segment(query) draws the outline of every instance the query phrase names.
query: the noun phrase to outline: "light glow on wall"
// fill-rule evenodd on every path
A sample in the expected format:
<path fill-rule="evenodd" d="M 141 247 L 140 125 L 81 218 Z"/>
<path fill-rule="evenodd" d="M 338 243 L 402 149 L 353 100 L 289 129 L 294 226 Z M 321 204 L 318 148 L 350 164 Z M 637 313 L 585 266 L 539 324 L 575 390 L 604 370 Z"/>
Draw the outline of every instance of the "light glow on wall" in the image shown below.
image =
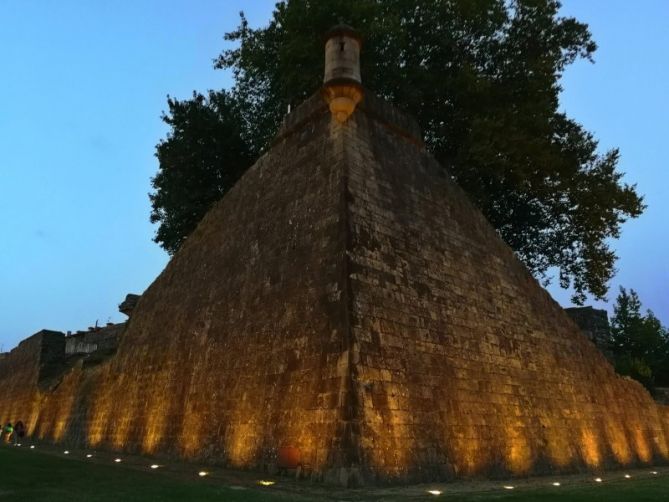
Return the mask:
<path fill-rule="evenodd" d="M 63 438 L 70 420 L 72 409 L 76 395 L 76 391 L 78 380 L 72 377 L 66 379 L 58 388 L 57 391 L 59 398 L 54 404 L 54 400 L 50 400 L 50 404 L 57 407 L 55 422 L 53 425 L 52 437 L 55 442 L 60 442 Z"/>
<path fill-rule="evenodd" d="M 583 459 L 589 467 L 596 467 L 600 465 L 601 460 L 601 456 L 598 441 L 596 436 L 590 428 L 583 427 L 581 431 L 581 448 Z"/>
<path fill-rule="evenodd" d="M 646 436 L 641 428 L 641 424 L 637 423 L 634 427 L 633 432 L 633 437 L 635 446 L 635 450 L 639 459 L 645 463 L 649 463 L 652 458 L 652 454 L 651 449 Z"/>
<path fill-rule="evenodd" d="M 148 405 L 144 417 L 145 427 L 145 431 L 143 435 L 142 449 L 145 454 L 153 454 L 159 446 L 163 438 L 167 424 L 167 418 L 169 411 L 170 402 L 168 398 L 168 390 L 169 376 L 166 371 L 162 371 L 154 376 L 150 383 L 151 387 L 155 390 L 150 394 Z"/>
<path fill-rule="evenodd" d="M 654 430 L 655 434 L 653 437 L 653 443 L 655 447 L 654 450 L 658 452 L 665 460 L 669 459 L 669 449 L 664 432 L 661 430 Z"/>
<path fill-rule="evenodd" d="M 531 448 L 520 423 L 513 427 L 507 427 L 505 431 L 507 443 L 507 465 L 514 474 L 518 475 L 527 473 L 531 469 L 532 463 L 532 457 Z"/>
<path fill-rule="evenodd" d="M 235 467 L 243 467 L 250 464 L 256 451 L 256 431 L 258 427 L 256 424 L 249 422 L 237 424 L 231 432 L 228 442 L 228 453 L 231 464 Z"/>
<path fill-rule="evenodd" d="M 34 394 L 31 400 L 31 409 L 29 417 L 26 423 L 27 435 L 29 436 L 33 436 L 38 419 L 40 414 L 41 408 L 41 397 L 38 392 Z"/>
<path fill-rule="evenodd" d="M 98 380 L 98 391 L 93 395 L 93 400 L 88 417 L 88 429 L 87 440 L 89 445 L 93 447 L 100 445 L 104 438 L 108 440 L 107 433 L 107 429 L 113 404 L 113 399 L 111 393 L 113 380 L 110 374 L 110 366 L 106 366 L 104 371 L 100 376 Z"/>
<path fill-rule="evenodd" d="M 631 450 L 625 433 L 618 421 L 610 417 L 605 420 L 605 432 L 606 440 L 616 460 L 623 465 L 627 465 L 631 462 L 632 458 Z"/>

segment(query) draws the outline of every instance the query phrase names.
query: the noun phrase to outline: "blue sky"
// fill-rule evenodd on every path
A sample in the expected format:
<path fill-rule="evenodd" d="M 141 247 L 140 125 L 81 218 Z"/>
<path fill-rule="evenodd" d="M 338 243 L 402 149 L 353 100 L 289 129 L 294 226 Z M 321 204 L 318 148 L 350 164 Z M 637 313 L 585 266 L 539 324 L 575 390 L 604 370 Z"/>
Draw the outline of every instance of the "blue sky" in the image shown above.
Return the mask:
<path fill-rule="evenodd" d="M 142 292 L 165 266 L 168 257 L 151 239 L 156 229 L 148 222 L 150 179 L 158 169 L 153 147 L 168 131 L 159 118 L 168 94 L 186 99 L 192 91 L 230 86 L 230 74 L 212 69 L 212 60 L 227 44 L 221 36 L 238 25 L 238 11 L 245 10 L 253 27 L 266 23 L 270 16 L 274 1 L 130 1 L 112 2 L 3 0 L 0 4 L 0 48 L 0 233 L 0 345 L 5 351 L 39 329 L 76 330 L 101 322 L 124 320 L 116 307 L 127 292 Z M 669 77 L 669 36 L 663 26 L 669 18 L 669 2 L 646 0 L 641 8 L 626 0 L 574 1 L 566 2 L 562 12 L 589 23 L 599 47 L 595 64 L 577 63 L 565 74 L 562 106 L 601 140 L 601 148 L 620 147 L 626 179 L 637 183 L 649 206 L 643 217 L 625 224 L 621 239 L 614 244 L 620 256 L 612 293 L 620 284 L 637 289 L 643 301 L 668 325 L 669 243 L 667 232 L 669 174 L 664 156 L 669 110 L 665 87 Z M 552 286 L 550 290 L 562 304 L 568 304 L 569 293 Z"/>

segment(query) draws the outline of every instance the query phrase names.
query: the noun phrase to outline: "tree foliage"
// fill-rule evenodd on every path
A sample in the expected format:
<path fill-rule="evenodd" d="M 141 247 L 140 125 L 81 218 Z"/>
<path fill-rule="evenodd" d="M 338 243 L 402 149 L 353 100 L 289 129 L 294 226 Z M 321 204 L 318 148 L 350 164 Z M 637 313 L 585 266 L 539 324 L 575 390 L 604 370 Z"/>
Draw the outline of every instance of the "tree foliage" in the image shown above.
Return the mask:
<path fill-rule="evenodd" d="M 641 312 L 641 303 L 637 294 L 634 290 L 627 291 L 621 287 L 614 308 L 614 314 L 611 320 L 611 349 L 613 353 L 617 372 L 630 376 L 638 380 L 651 390 L 654 385 L 669 386 L 669 332 L 661 324 L 652 311 L 648 310 L 644 316 Z"/>
<path fill-rule="evenodd" d="M 168 97 L 169 112 L 162 115 L 163 121 L 171 127 L 168 137 L 157 145 L 156 154 L 161 168 L 152 181 L 154 192 L 149 195 L 152 207 L 151 222 L 160 224 L 154 240 L 171 254 L 175 252 L 209 209 L 232 186 L 251 163 L 253 158 L 247 143 L 242 137 L 241 113 L 234 98 L 227 93 L 210 91 L 207 96 L 194 92 L 192 99 L 181 101 Z"/>
<path fill-rule="evenodd" d="M 288 105 L 297 105 L 320 87 L 323 70 L 323 34 L 340 19 L 354 26 L 363 36 L 362 75 L 365 87 L 403 108 L 419 120 L 429 149 L 478 205 L 503 238 L 536 276 L 545 279 L 553 268 L 558 269 L 561 286 L 575 288 L 574 300 L 580 303 L 588 292 L 599 298 L 605 296 L 616 258 L 607 240 L 618 237 L 621 225 L 627 218 L 639 216 L 644 206 L 634 187 L 623 183 L 617 167 L 619 156 L 617 149 L 599 154 L 596 138 L 559 109 L 560 78 L 565 68 L 579 58 L 591 59 L 596 47 L 586 24 L 558 15 L 559 3 L 555 0 L 290 0 L 278 3 L 268 26 L 253 30 L 242 13 L 240 26 L 225 37 L 236 45 L 215 59 L 216 68 L 232 69 L 236 83 L 231 91 L 239 105 L 242 118 L 240 134 L 256 156 L 273 136 Z"/>

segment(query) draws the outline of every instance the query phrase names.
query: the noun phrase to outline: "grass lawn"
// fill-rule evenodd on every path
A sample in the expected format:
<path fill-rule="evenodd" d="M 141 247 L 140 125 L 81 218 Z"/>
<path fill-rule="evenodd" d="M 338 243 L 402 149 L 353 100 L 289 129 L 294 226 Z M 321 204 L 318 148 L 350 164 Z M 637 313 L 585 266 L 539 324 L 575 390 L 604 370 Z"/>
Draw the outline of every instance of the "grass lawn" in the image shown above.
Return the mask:
<path fill-rule="evenodd" d="M 120 501 L 124 502 L 137 501 L 282 501 L 295 500 L 295 497 L 277 496 L 257 490 L 249 489 L 240 490 L 218 484 L 214 481 L 195 479 L 191 480 L 176 478 L 157 472 L 144 472 L 129 468 L 97 464 L 75 459 L 66 459 L 22 448 L 0 447 L 0 501 L 48 501 L 52 502 L 67 501 Z"/>
<path fill-rule="evenodd" d="M 511 501 L 526 502 L 535 501 L 604 502 L 630 502 L 665 501 L 669 500 L 669 477 L 661 477 L 663 478 L 647 479 L 601 485 L 553 489 L 525 490 L 512 493 L 504 493 L 500 492 L 467 496 L 453 495 L 444 500 L 456 500 L 465 502 L 484 501 Z M 436 501 L 439 497 L 433 497 Z"/>
<path fill-rule="evenodd" d="M 595 483 L 535 489 L 527 488 L 506 491 L 498 488 L 489 492 L 469 493 L 448 491 L 438 496 L 429 495 L 417 487 L 378 489 L 344 490 L 307 482 L 293 483 L 292 492 L 283 491 L 278 487 L 267 489 L 247 483 L 236 486 L 223 479 L 193 478 L 178 472 L 145 471 L 123 465 L 119 466 L 44 453 L 23 448 L 0 447 L 0 500 L 33 501 L 47 500 L 51 502 L 66 501 L 214 501 L 288 501 L 327 500 L 351 501 L 355 500 L 386 501 L 421 500 L 445 500 L 466 502 L 500 500 L 507 501 L 600 501 L 605 502 L 630 501 L 669 501 L 669 477 L 666 470 L 655 477 L 634 476 L 635 480 L 623 480 L 619 474 L 617 480 L 600 484 Z"/>

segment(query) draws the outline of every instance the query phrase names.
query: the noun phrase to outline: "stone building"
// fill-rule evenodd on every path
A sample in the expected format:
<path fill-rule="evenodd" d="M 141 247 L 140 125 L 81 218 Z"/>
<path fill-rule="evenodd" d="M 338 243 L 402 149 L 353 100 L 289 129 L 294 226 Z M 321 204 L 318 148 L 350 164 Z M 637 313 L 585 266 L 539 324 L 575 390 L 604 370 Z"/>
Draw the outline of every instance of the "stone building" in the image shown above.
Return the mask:
<path fill-rule="evenodd" d="M 74 334 L 65 336 L 65 354 L 90 354 L 99 351 L 114 351 L 118 345 L 120 335 L 125 327 L 125 323 L 109 323 L 103 327 L 93 327 L 86 331 L 80 331 Z"/>
<path fill-rule="evenodd" d="M 584 307 L 574 307 L 566 308 L 565 311 L 574 322 L 578 325 L 581 330 L 605 355 L 610 360 L 612 360 L 612 354 L 610 344 L 610 327 L 608 317 L 606 310 L 596 309 L 590 306 Z"/>
<path fill-rule="evenodd" d="M 4 379 L 6 384 L 21 389 L 22 382 L 32 384 L 38 389 L 44 391 L 58 385 L 65 373 L 77 365 L 93 366 L 100 363 L 112 356 L 115 352 L 126 323 L 108 323 L 103 327 L 94 326 L 85 331 L 78 331 L 74 334 L 45 329 L 39 331 L 23 341 L 12 351 L 0 354 L 0 383 Z M 131 301 L 136 303 L 139 295 L 129 295 L 125 298 L 132 297 Z M 5 412 L 12 407 L 6 400 L 5 404 Z M 17 396 L 21 396 L 22 392 L 18 391 Z M 11 392 L 6 396 L 11 399 Z"/>
<path fill-rule="evenodd" d="M 76 365 L 61 373 L 58 386 L 45 392 L 36 386 L 41 360 L 36 342 L 24 346 L 0 362 L 0 381 L 13 398 L 0 397 L 0 420 L 22 418 L 32 435 L 69 444 L 217 463 L 239 468 L 272 469 L 289 455 L 307 476 L 337 483 L 408 482 L 474 476 L 519 476 L 666 462 L 669 455 L 669 408 L 657 405 L 640 384 L 617 376 L 608 361 L 533 277 L 449 175 L 425 149 L 417 123 L 363 87 L 357 69 L 358 39 L 345 26 L 330 34 L 324 88 L 287 115 L 271 147 L 208 214 L 137 303 L 113 357 L 95 366 Z"/>

